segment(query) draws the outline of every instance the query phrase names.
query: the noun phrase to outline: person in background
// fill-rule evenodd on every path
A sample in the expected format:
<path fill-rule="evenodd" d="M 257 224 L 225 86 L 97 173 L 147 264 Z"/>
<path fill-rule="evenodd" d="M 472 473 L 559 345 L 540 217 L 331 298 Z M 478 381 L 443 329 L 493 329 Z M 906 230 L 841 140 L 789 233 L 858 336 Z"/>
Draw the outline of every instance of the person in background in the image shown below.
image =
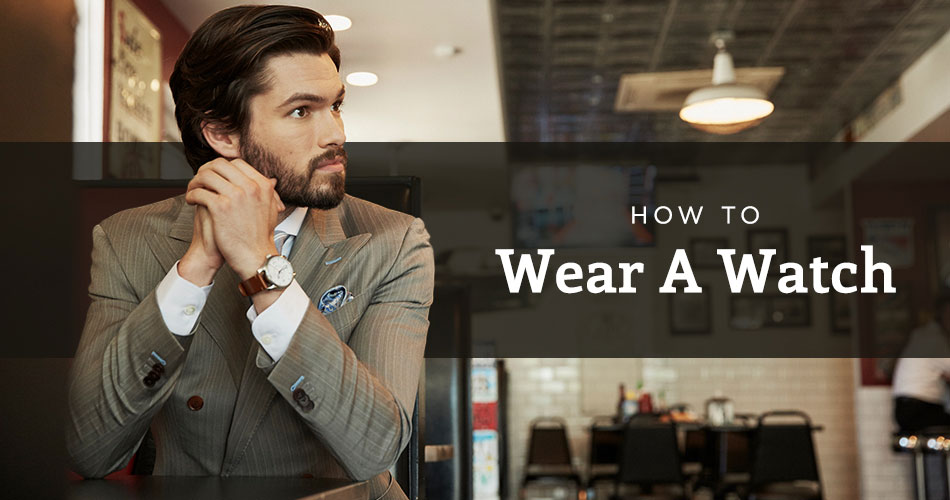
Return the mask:
<path fill-rule="evenodd" d="M 895 418 L 899 427 L 902 432 L 916 432 L 928 427 L 941 426 L 950 427 L 950 416 L 945 407 L 950 379 L 950 294 L 941 294 L 935 302 L 935 319 L 911 332 L 908 342 L 899 359 L 894 373 L 892 390 L 895 400 Z"/>

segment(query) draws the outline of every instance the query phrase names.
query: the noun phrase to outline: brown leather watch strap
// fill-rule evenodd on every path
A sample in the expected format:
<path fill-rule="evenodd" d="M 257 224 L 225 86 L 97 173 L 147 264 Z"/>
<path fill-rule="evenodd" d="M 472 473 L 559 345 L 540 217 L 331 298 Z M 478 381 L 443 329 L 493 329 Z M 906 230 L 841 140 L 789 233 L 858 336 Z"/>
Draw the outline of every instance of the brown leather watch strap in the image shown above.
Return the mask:
<path fill-rule="evenodd" d="M 242 282 L 238 286 L 239 290 L 243 296 L 248 297 L 265 289 L 269 286 L 265 281 L 263 277 L 263 273 L 258 273 Z"/>

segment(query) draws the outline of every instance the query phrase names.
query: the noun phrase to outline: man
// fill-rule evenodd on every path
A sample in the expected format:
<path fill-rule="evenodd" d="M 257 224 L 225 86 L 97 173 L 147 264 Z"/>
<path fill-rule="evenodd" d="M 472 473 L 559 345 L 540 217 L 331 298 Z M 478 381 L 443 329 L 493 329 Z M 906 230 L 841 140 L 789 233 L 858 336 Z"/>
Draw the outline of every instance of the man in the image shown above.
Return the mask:
<path fill-rule="evenodd" d="M 928 427 L 942 426 L 950 427 L 950 416 L 945 409 L 947 390 L 947 384 L 950 379 L 950 321 L 950 295 L 940 295 L 935 304 L 935 316 L 934 320 L 912 332 L 894 372 L 892 392 L 895 398 L 895 418 L 902 432 L 916 432 Z"/>
<path fill-rule="evenodd" d="M 343 194 L 346 159 L 341 109 L 344 93 L 338 71 L 340 56 L 325 18 L 308 9 L 280 6 L 242 6 L 218 12 L 197 29 L 181 53 L 170 81 L 186 156 L 196 173 L 183 196 L 119 213 L 94 228 L 90 294 L 93 299 L 71 373 L 67 442 L 74 469 L 85 477 L 100 477 L 125 466 L 150 427 L 156 443 L 154 475 L 179 475 L 343 477 L 370 481 L 372 497 L 405 497 L 387 474 L 410 437 L 410 422 L 423 356 L 433 284 L 432 250 L 422 221 Z"/>

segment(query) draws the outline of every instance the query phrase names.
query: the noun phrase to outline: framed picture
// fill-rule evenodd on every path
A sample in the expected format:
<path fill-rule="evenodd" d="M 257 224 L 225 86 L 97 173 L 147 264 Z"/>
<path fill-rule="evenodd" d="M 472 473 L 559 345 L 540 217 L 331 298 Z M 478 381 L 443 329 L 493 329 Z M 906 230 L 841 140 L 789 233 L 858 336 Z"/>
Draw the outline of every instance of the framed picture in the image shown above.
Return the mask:
<path fill-rule="evenodd" d="M 809 300 L 808 295 L 789 295 L 782 295 L 770 296 L 768 300 L 769 306 L 769 313 L 767 319 L 767 326 L 776 327 L 808 327 L 811 323 Z"/>
<path fill-rule="evenodd" d="M 711 317 L 710 296 L 705 292 L 696 294 L 678 293 L 670 294 L 670 329 L 672 334 L 706 334 L 711 332 Z M 708 291 L 708 286 L 701 285 L 704 290 Z"/>
<path fill-rule="evenodd" d="M 814 258 L 819 257 L 825 262 L 829 263 L 831 269 L 836 265 L 846 261 L 847 255 L 847 249 L 845 236 L 839 235 L 831 235 L 829 236 L 810 236 L 807 240 L 808 254 L 809 264 Z"/>
<path fill-rule="evenodd" d="M 760 263 L 762 258 L 758 253 L 760 249 L 773 249 L 777 252 L 772 258 L 769 269 L 769 274 L 779 274 L 780 264 L 788 261 L 788 255 L 787 230 L 783 228 L 773 228 L 771 229 L 750 229 L 747 233 L 747 252 L 755 257 L 756 262 Z"/>
<path fill-rule="evenodd" d="M 689 242 L 689 258 L 691 265 L 694 269 L 718 269 L 722 268 L 722 262 L 721 257 L 716 253 L 718 249 L 729 248 L 728 239 L 723 237 L 713 237 L 711 238 L 692 238 Z"/>
<path fill-rule="evenodd" d="M 732 328 L 740 330 L 757 330 L 766 326 L 769 306 L 767 297 L 760 295 L 732 295 L 730 303 L 730 314 L 729 323 Z"/>
<path fill-rule="evenodd" d="M 851 332 L 852 319 L 849 295 L 832 292 L 828 294 L 829 298 L 829 312 L 831 332 L 837 334 L 847 334 Z"/>
<path fill-rule="evenodd" d="M 811 319 L 808 295 L 733 295 L 731 301 L 730 324 L 733 328 L 741 330 L 756 330 L 773 327 L 808 327 L 811 323 Z"/>

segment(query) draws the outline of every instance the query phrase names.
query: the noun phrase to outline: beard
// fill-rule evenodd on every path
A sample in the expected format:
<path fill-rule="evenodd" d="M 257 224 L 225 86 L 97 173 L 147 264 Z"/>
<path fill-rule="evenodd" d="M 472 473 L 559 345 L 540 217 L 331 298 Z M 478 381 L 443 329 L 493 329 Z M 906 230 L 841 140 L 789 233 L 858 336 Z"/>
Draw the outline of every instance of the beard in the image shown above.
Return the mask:
<path fill-rule="evenodd" d="M 345 175 L 347 163 L 347 155 L 343 146 L 336 146 L 311 159 L 305 172 L 298 172 L 284 163 L 281 158 L 254 141 L 249 134 L 242 133 L 240 147 L 242 158 L 266 177 L 277 179 L 275 190 L 285 205 L 326 210 L 333 209 L 341 203 L 345 195 Z M 342 172 L 323 173 L 318 170 L 320 163 L 338 158 L 344 167 Z"/>

